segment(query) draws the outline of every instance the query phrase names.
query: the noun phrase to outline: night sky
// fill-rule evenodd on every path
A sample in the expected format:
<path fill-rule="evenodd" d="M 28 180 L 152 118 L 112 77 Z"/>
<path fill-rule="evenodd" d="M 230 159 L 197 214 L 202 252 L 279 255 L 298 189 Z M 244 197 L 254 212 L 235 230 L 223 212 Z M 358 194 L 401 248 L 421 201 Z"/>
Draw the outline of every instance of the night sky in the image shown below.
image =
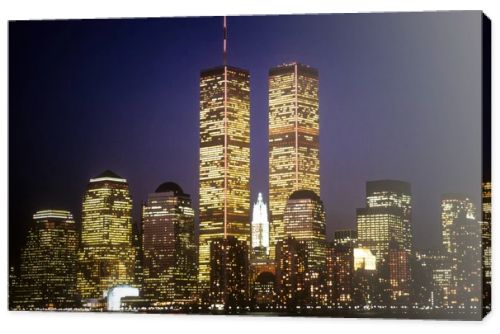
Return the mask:
<path fill-rule="evenodd" d="M 336 228 L 355 228 L 355 208 L 364 206 L 365 181 L 388 178 L 410 181 L 413 194 L 413 222 L 417 248 L 437 246 L 440 241 L 440 197 L 445 192 L 467 193 L 479 206 L 481 173 L 481 85 L 480 12 L 445 13 L 313 15 L 303 16 L 228 17 L 229 64 L 248 69 L 251 74 L 251 179 L 252 201 L 256 200 L 257 192 L 263 192 L 267 201 L 268 180 L 267 123 L 267 79 L 269 68 L 285 62 L 298 61 L 318 68 L 320 77 L 321 196 L 327 211 L 328 238 Z M 175 181 L 192 196 L 196 210 L 198 201 L 199 70 L 222 64 L 222 18 L 168 18 L 155 19 L 48 21 L 10 22 L 9 27 L 9 239 L 10 260 L 16 262 L 34 211 L 50 208 L 70 209 L 80 221 L 81 203 L 88 179 L 109 168 L 128 180 L 134 203 L 134 221 L 140 220 L 140 203 L 164 181 Z"/>

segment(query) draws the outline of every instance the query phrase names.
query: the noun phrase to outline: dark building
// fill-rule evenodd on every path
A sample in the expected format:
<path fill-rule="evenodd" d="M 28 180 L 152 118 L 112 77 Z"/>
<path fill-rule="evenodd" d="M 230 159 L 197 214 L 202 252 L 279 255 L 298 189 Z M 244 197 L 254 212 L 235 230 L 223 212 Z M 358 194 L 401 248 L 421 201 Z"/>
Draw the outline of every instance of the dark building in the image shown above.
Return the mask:
<path fill-rule="evenodd" d="M 276 284 L 278 303 L 278 308 L 283 311 L 296 312 L 298 307 L 307 305 L 309 294 L 307 290 L 307 282 L 306 273 L 308 264 L 307 261 L 307 247 L 305 243 L 297 240 L 292 237 L 288 237 L 276 244 Z"/>
<path fill-rule="evenodd" d="M 77 234 L 74 218 L 70 212 L 61 210 L 45 210 L 36 212 L 33 216 L 33 224 L 28 235 L 26 245 L 22 253 L 19 276 L 14 285 L 13 296 L 14 301 L 12 306 L 16 309 L 65 309 L 75 307 L 76 295 L 76 282 Z"/>
<path fill-rule="evenodd" d="M 276 300 L 276 277 L 272 272 L 268 271 L 261 271 L 254 280 L 252 286 L 251 297 L 251 301 L 252 309 L 256 311 L 271 311 L 275 308 Z"/>
<path fill-rule="evenodd" d="M 334 232 L 334 238 L 327 248 L 327 280 L 326 285 L 328 292 L 328 304 L 333 305 L 338 308 L 343 308 L 348 307 L 352 304 L 353 292 L 353 287 L 352 283 L 354 271 L 354 249 L 357 245 L 357 230 L 339 230 Z"/>
<path fill-rule="evenodd" d="M 214 311 L 223 311 L 227 313 L 239 313 L 245 311 L 248 303 L 248 255 L 248 244 L 232 236 L 225 238 L 214 239 L 211 243 L 210 250 L 210 294 L 209 298 L 210 302 L 210 308 Z"/>
<path fill-rule="evenodd" d="M 143 208 L 142 228 L 143 266 L 143 297 L 158 307 L 177 307 L 195 302 L 197 281 L 197 257 L 194 230 L 194 212 L 192 208 L 190 195 L 184 193 L 180 186 L 172 182 L 167 182 L 160 185 L 155 192 L 150 194 Z"/>

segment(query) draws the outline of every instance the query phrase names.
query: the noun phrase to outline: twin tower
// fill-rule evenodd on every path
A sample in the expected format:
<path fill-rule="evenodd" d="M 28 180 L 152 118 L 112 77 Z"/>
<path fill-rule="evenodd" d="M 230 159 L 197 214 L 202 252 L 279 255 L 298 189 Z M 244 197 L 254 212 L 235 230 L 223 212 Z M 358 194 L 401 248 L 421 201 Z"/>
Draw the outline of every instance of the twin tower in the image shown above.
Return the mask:
<path fill-rule="evenodd" d="M 200 144 L 199 199 L 200 235 L 199 246 L 199 286 L 207 286 L 210 279 L 210 245 L 212 241 L 223 238 L 233 237 L 250 245 L 250 137 L 250 73 L 243 69 L 225 65 L 202 71 L 200 81 Z M 319 124 L 318 71 L 311 67 L 297 63 L 279 65 L 269 71 L 269 196 L 270 218 L 270 258 L 274 260 L 276 244 L 285 237 L 283 215 L 288 197 L 296 190 L 310 190 L 320 195 Z M 254 136 L 264 135 L 264 131 L 258 131 Z"/>

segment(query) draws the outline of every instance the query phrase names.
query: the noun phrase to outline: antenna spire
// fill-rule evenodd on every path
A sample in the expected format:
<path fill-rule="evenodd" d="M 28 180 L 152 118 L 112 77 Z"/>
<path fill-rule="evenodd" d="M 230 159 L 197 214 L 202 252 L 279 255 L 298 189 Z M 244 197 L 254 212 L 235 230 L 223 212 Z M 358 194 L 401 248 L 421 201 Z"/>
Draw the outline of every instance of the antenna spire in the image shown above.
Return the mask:
<path fill-rule="evenodd" d="M 225 67 L 227 64 L 227 18 L 225 15 L 223 18 L 223 63 Z"/>

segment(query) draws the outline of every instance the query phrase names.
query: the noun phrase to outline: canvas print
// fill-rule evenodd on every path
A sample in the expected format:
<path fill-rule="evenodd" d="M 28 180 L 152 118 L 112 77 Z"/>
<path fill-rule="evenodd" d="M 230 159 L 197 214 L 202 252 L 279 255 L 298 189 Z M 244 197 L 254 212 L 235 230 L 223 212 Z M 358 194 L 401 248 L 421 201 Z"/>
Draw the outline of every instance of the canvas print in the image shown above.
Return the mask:
<path fill-rule="evenodd" d="M 287 316 L 402 318 L 481 320 L 491 309 L 491 229 L 490 20 L 480 11 L 443 12 L 199 17 L 136 19 L 37 20 L 9 21 L 9 310 L 102 312 L 220 314 Z"/>

